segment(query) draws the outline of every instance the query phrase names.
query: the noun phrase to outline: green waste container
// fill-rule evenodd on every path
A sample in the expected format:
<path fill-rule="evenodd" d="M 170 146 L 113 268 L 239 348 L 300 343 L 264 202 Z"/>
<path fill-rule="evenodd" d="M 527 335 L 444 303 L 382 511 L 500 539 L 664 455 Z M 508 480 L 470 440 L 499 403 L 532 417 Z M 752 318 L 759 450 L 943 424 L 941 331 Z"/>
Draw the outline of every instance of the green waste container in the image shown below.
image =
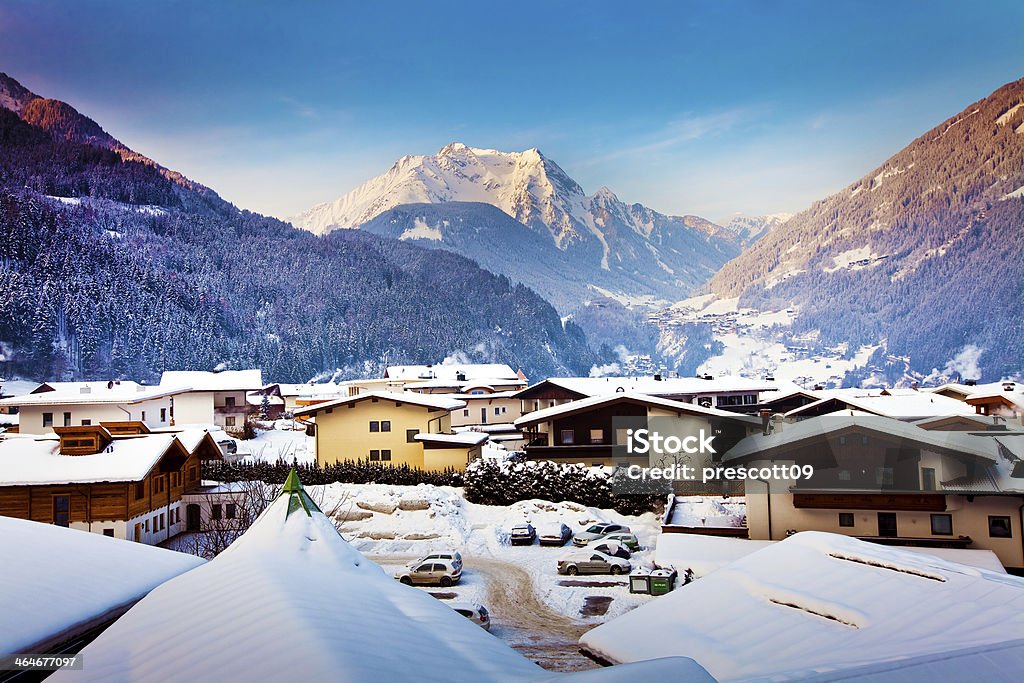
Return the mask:
<path fill-rule="evenodd" d="M 655 595 L 663 595 L 674 590 L 677 573 L 675 570 L 657 569 L 650 573 L 650 594 Z"/>
<path fill-rule="evenodd" d="M 649 570 L 641 569 L 630 574 L 629 581 L 630 593 L 641 594 L 651 594 L 651 578 Z"/>

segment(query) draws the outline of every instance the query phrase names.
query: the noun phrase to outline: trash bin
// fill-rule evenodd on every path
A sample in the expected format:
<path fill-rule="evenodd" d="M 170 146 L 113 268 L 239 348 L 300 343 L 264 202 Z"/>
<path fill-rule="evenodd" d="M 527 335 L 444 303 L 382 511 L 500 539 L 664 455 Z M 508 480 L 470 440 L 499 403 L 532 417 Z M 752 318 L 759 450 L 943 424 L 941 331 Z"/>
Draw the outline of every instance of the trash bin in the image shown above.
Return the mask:
<path fill-rule="evenodd" d="M 631 573 L 629 579 L 630 593 L 641 594 L 651 594 L 651 578 L 649 570 L 642 568 Z"/>
<path fill-rule="evenodd" d="M 655 595 L 663 595 L 674 590 L 677 573 L 675 570 L 661 569 L 657 569 L 652 571 L 649 578 L 650 586 L 650 594 Z"/>

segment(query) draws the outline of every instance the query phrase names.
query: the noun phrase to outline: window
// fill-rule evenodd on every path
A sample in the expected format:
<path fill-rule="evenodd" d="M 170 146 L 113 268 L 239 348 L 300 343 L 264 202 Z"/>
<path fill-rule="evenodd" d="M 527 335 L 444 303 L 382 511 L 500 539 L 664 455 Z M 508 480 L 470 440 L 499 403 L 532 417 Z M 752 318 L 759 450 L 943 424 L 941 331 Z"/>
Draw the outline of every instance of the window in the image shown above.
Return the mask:
<path fill-rule="evenodd" d="M 70 496 L 64 495 L 53 496 L 53 524 L 58 526 L 69 527 L 70 519 Z"/>
<path fill-rule="evenodd" d="M 90 419 L 85 419 L 81 420 L 81 425 L 84 426 L 91 426 L 92 424 L 92 420 Z"/>
<path fill-rule="evenodd" d="M 850 471 L 846 469 L 843 469 L 838 472 L 838 477 L 839 481 L 850 481 L 851 479 Z"/>
<path fill-rule="evenodd" d="M 236 398 L 233 396 L 225 396 L 224 403 L 225 407 L 236 407 Z"/>
<path fill-rule="evenodd" d="M 232 427 L 236 426 L 235 425 L 235 417 L 233 416 L 226 416 L 225 419 L 225 426 Z"/>
<path fill-rule="evenodd" d="M 470 413 L 469 409 L 464 409 L 463 411 L 463 415 L 464 417 L 468 417 Z"/>
<path fill-rule="evenodd" d="M 891 486 L 893 483 L 893 468 L 889 467 L 876 467 L 876 484 L 880 486 Z"/>
<path fill-rule="evenodd" d="M 236 517 L 237 508 L 235 503 L 227 503 L 225 513 L 227 519 L 235 519 Z"/>
<path fill-rule="evenodd" d="M 67 427 L 72 425 L 72 416 L 71 412 L 63 412 L 63 426 Z"/>
<path fill-rule="evenodd" d="M 189 467 L 188 474 L 189 481 L 196 481 L 198 478 L 198 466 L 194 465 Z"/>
<path fill-rule="evenodd" d="M 154 494 L 158 494 L 164 492 L 164 481 L 162 476 L 154 478 Z"/>
<path fill-rule="evenodd" d="M 139 500 L 145 497 L 145 481 L 140 481 L 135 484 L 135 499 Z"/>
<path fill-rule="evenodd" d="M 934 468 L 922 468 L 922 490 L 927 491 L 936 491 L 936 474 Z"/>
<path fill-rule="evenodd" d="M 380 450 L 374 449 L 375 450 L 370 450 L 369 455 L 369 461 L 380 461 Z"/>
<path fill-rule="evenodd" d="M 744 405 L 752 405 L 756 404 L 757 400 L 756 394 L 748 394 L 743 397 Z"/>
<path fill-rule="evenodd" d="M 381 451 L 381 461 L 391 461 L 392 456 L 391 454 L 391 450 L 386 449 Z"/>
<path fill-rule="evenodd" d="M 144 531 L 147 533 L 149 533 L 149 521 L 147 518 L 144 523 Z"/>
<path fill-rule="evenodd" d="M 179 507 L 175 509 L 175 521 L 176 523 L 180 523 L 180 507 Z"/>
<path fill-rule="evenodd" d="M 604 429 L 590 429 L 590 444 L 600 444 L 604 443 Z"/>
<path fill-rule="evenodd" d="M 47 412 L 42 413 L 42 427 L 53 427 L 53 413 Z"/>
<path fill-rule="evenodd" d="M 369 421 L 369 430 L 372 434 L 380 431 L 380 421 Z"/>
<path fill-rule="evenodd" d="M 211 516 L 213 520 L 222 520 L 222 505 L 218 503 L 212 505 L 212 512 Z"/>
<path fill-rule="evenodd" d="M 852 513 L 839 513 L 839 527 L 854 527 L 855 523 L 854 514 Z"/>
<path fill-rule="evenodd" d="M 114 537 L 114 529 L 110 528 L 106 528 L 104 529 L 103 530 L 103 535 L 109 537 Z"/>
<path fill-rule="evenodd" d="M 160 513 L 159 518 L 159 529 L 162 530 L 165 528 L 165 517 L 164 513 Z"/>
<path fill-rule="evenodd" d="M 1012 537 L 1011 522 L 1009 516 L 989 516 L 989 533 L 990 537 L 999 538 L 1008 538 Z"/>
<path fill-rule="evenodd" d="M 380 432 L 391 432 L 391 421 L 381 421 L 380 426 Z"/>
<path fill-rule="evenodd" d="M 574 430 L 570 429 L 564 429 L 560 431 L 560 436 L 561 444 L 566 445 L 570 445 L 574 444 Z"/>
<path fill-rule="evenodd" d="M 167 409 L 165 408 L 161 408 L 160 411 L 160 422 L 166 422 L 167 420 Z"/>
<path fill-rule="evenodd" d="M 146 420 L 146 412 L 147 411 L 143 410 L 141 412 L 141 421 L 145 422 Z"/>
<path fill-rule="evenodd" d="M 953 535 L 952 520 L 952 516 L 948 514 L 931 514 L 931 533 L 934 535 Z"/>
<path fill-rule="evenodd" d="M 415 443 L 415 437 L 420 431 L 416 429 L 406 429 L 406 439 L 408 443 Z"/>

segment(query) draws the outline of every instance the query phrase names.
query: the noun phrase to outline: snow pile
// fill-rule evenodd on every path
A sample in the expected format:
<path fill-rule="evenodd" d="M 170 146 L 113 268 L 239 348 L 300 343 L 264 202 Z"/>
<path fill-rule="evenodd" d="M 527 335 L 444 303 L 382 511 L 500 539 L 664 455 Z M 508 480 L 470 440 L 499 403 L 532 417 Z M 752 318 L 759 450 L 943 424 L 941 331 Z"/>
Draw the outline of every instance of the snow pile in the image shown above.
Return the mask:
<path fill-rule="evenodd" d="M 1019 636 L 1024 625 L 1024 579 L 945 561 L 933 556 L 868 543 L 844 536 L 806 531 L 748 555 L 675 592 L 586 633 L 580 645 L 610 661 L 625 662 L 674 655 L 691 655 L 720 681 L 760 679 L 783 680 L 883 662 L 1005 642 Z"/>
<path fill-rule="evenodd" d="M 41 652 L 32 646 L 65 633 L 140 599 L 151 590 L 165 581 L 204 563 L 200 558 L 92 533 L 24 520 L 0 516 L 0 535 L 5 549 L 0 589 L 0 653 Z"/>

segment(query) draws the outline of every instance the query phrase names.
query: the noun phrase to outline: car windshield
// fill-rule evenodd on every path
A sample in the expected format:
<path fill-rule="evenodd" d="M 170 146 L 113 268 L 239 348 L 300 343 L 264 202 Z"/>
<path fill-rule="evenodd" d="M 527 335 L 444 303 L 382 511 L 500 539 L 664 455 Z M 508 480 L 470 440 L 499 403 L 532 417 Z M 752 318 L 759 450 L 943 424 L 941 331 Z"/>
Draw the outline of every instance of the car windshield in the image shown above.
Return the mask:
<path fill-rule="evenodd" d="M 594 525 L 587 529 L 587 533 L 600 533 L 605 530 L 605 525 Z"/>

